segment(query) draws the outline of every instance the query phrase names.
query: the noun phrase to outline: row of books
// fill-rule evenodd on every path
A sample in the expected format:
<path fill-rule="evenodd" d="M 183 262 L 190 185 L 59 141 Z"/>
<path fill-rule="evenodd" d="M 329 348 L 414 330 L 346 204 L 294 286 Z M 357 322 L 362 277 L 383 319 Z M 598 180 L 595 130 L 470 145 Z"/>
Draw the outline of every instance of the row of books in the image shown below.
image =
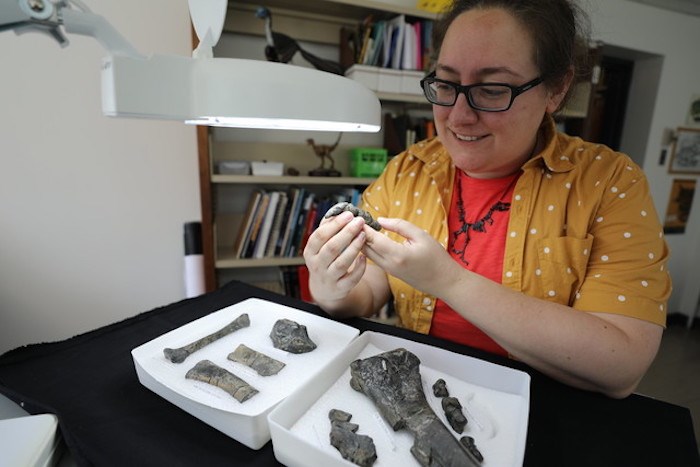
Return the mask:
<path fill-rule="evenodd" d="M 318 226 L 325 212 L 336 203 L 345 201 L 358 205 L 361 192 L 356 188 L 347 188 L 333 194 L 321 196 L 303 187 L 294 187 L 286 191 L 257 189 L 252 191 L 244 216 L 240 224 L 233 246 L 234 258 L 300 257 L 309 236 Z"/>
<path fill-rule="evenodd" d="M 347 68 L 355 63 L 386 68 L 409 70 L 427 70 L 429 66 L 430 56 L 432 49 L 432 33 L 433 21 L 424 19 L 408 20 L 405 15 L 399 15 L 391 19 L 375 21 L 372 16 L 367 17 L 359 27 L 357 31 L 349 31 L 341 32 L 341 64 Z M 350 50 L 344 54 L 343 49 Z"/>
<path fill-rule="evenodd" d="M 394 115 L 390 113 L 385 113 L 383 125 L 384 133 L 384 146 L 390 155 L 395 155 L 403 151 L 412 144 L 422 140 L 434 137 L 436 134 L 434 120 L 427 118 L 412 118 L 406 114 Z"/>

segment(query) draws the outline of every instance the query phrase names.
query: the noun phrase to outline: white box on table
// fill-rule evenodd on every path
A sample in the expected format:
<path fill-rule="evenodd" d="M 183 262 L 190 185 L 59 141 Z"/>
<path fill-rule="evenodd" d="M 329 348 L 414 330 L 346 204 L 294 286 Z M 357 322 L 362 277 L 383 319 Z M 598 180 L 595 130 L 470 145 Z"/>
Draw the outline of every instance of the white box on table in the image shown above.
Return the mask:
<path fill-rule="evenodd" d="M 444 378 L 451 396 L 459 398 L 469 421 L 462 436 L 472 436 L 484 457 L 483 467 L 494 466 L 502 467 L 523 465 L 529 410 L 529 375 L 523 372 L 430 346 L 379 333 L 364 332 L 326 366 L 279 404 L 268 416 L 275 457 L 288 467 L 318 465 L 326 467 L 355 465 L 342 458 L 340 454 L 329 442 L 330 424 L 328 413 L 333 407 L 353 414 L 351 422 L 360 425 L 356 433 L 372 436 L 377 450 L 377 459 L 373 467 L 419 465 L 410 452 L 414 437 L 406 431 L 394 432 L 381 417 L 370 399 L 350 387 L 350 363 L 358 358 L 364 358 L 398 348 L 404 348 L 415 354 L 421 361 L 420 370 L 426 397 L 436 414 L 446 423 L 439 399 L 432 395 L 432 384 L 439 378 Z"/>
<path fill-rule="evenodd" d="M 357 329 L 317 315 L 257 298 L 251 298 L 207 315 L 160 336 L 132 350 L 132 355 L 139 380 L 143 385 L 180 408 L 227 435 L 253 449 L 259 449 L 271 438 L 266 415 L 284 398 L 308 380 L 343 350 L 360 333 Z M 198 362 L 207 359 L 239 376 L 260 392 L 242 404 L 221 389 L 202 382 L 186 379 L 184 374 Z M 310 338 L 318 345 L 312 352 L 296 355 L 274 348 L 269 335 L 274 323 L 282 317 L 306 326 Z M 224 327 L 243 313 L 248 313 L 251 325 L 236 331 L 210 344 L 189 356 L 182 364 L 172 363 L 164 357 L 163 348 L 178 348 L 215 332 Z M 244 365 L 228 360 L 227 356 L 241 343 L 280 361 L 286 365 L 278 374 L 264 377 Z"/>

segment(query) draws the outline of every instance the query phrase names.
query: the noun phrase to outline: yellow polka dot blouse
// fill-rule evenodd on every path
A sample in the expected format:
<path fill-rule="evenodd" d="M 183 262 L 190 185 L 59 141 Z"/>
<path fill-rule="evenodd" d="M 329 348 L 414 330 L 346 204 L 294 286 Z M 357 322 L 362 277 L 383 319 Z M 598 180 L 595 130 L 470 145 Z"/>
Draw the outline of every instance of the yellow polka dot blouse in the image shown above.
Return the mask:
<path fill-rule="evenodd" d="M 571 306 L 578 310 L 622 314 L 665 326 L 666 305 L 671 289 L 671 281 L 666 267 L 669 253 L 644 173 L 629 157 L 606 147 L 556 132 L 553 121 L 548 117 L 540 130 L 547 142 L 543 151 L 525 163 L 515 189 L 510 211 L 502 276 L 502 285 L 532 296 Z M 363 194 L 363 207 L 375 216 L 403 218 L 424 229 L 446 247 L 448 243 L 447 215 L 450 207 L 455 168 L 442 144 L 437 138 L 417 143 L 391 160 L 383 173 Z M 429 333 L 435 299 L 390 276 L 389 280 L 401 326 L 423 333 Z"/>

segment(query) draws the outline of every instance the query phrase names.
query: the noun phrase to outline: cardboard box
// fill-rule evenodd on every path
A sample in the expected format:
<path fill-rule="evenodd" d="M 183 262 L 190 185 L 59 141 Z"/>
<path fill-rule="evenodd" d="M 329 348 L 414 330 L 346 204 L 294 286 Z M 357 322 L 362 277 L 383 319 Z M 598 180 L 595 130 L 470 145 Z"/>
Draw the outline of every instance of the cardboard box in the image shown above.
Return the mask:
<path fill-rule="evenodd" d="M 284 164 L 280 162 L 256 161 L 252 162 L 251 161 L 252 173 L 255 176 L 279 176 L 283 175 L 284 168 Z"/>
<path fill-rule="evenodd" d="M 398 348 L 404 348 L 415 354 L 421 361 L 420 369 L 425 395 L 434 412 L 446 423 L 440 400 L 432 394 L 432 386 L 438 378 L 444 378 L 451 396 L 458 398 L 463 407 L 468 423 L 462 435 L 454 434 L 456 438 L 467 435 L 473 437 L 476 445 L 484 457 L 484 465 L 505 466 L 521 466 L 524 458 L 529 412 L 529 375 L 523 372 L 426 345 L 374 332 L 365 332 L 351 343 L 345 350 L 271 411 L 268 418 L 276 460 L 290 467 L 316 465 L 345 467 L 351 466 L 329 442 L 330 423 L 328 419 L 328 411 L 334 408 L 343 410 L 352 414 L 351 422 L 360 425 L 356 433 L 372 436 L 379 456 L 372 467 L 393 466 L 420 466 L 410 452 L 414 437 L 405 430 L 394 432 L 381 417 L 370 399 L 350 387 L 350 363 L 358 358 L 364 358 Z"/>

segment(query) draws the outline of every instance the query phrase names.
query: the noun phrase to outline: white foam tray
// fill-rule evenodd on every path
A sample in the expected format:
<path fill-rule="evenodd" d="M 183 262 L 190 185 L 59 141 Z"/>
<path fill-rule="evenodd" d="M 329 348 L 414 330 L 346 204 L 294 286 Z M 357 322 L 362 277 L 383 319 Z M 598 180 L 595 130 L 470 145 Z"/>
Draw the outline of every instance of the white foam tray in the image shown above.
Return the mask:
<path fill-rule="evenodd" d="M 432 385 L 437 379 L 444 378 L 450 395 L 458 398 L 468 419 L 468 423 L 462 436 L 454 433 L 457 438 L 467 435 L 472 436 L 484 457 L 483 467 L 519 466 L 523 463 L 528 423 L 530 376 L 523 372 L 426 345 L 374 332 L 364 332 L 328 365 L 271 411 L 268 418 L 276 459 L 289 467 L 319 465 L 326 467 L 355 465 L 343 459 L 340 454 L 329 442 L 330 424 L 328 413 L 332 408 L 341 409 L 352 414 L 351 422 L 359 424 L 357 433 L 372 436 L 379 456 L 373 467 L 392 466 L 420 466 L 410 453 L 414 437 L 407 431 L 394 432 L 382 418 L 369 398 L 351 388 L 349 366 L 352 361 L 402 347 L 414 353 L 421 361 L 420 370 L 425 394 L 432 408 L 448 427 L 439 399 L 432 394 Z"/>
<path fill-rule="evenodd" d="M 258 449 L 271 439 L 266 416 L 278 403 L 308 380 L 317 371 L 342 352 L 359 333 L 357 329 L 304 311 L 256 298 L 251 298 L 210 314 L 160 336 L 132 350 L 132 355 L 139 380 L 146 387 L 197 418 L 253 449 Z M 241 377 L 260 392 L 242 404 L 221 389 L 203 382 L 186 379 L 184 374 L 198 362 L 207 359 Z M 269 335 L 275 322 L 283 317 L 306 326 L 309 336 L 317 345 L 316 350 L 303 354 L 293 354 L 274 348 Z M 234 332 L 192 354 L 181 364 L 172 363 L 164 357 L 163 349 L 181 347 L 221 329 L 243 313 L 248 313 L 251 326 Z M 240 343 L 287 364 L 277 375 L 263 377 L 245 365 L 230 361 L 226 358 Z"/>

